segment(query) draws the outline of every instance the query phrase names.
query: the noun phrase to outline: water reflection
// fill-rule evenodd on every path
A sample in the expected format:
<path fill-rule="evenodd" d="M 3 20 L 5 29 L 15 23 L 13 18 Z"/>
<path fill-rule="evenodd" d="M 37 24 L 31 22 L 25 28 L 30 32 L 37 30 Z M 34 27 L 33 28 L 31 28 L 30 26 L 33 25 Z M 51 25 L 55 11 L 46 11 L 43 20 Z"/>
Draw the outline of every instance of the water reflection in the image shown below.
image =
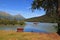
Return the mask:
<path fill-rule="evenodd" d="M 57 32 L 57 30 L 53 27 L 54 26 L 52 25 L 57 26 L 57 23 L 44 23 L 36 22 L 38 23 L 34 22 L 26 22 L 26 25 L 22 26 L 17 26 L 19 25 L 15 26 L 0 26 L 0 30 L 12 30 L 17 31 L 17 28 L 23 27 L 25 29 L 22 31 L 27 32 Z"/>
<path fill-rule="evenodd" d="M 4 25 L 0 26 L 0 30 L 6 30 L 7 31 L 12 30 L 17 31 L 17 28 L 20 28 L 24 26 L 20 25 L 11 25 L 5 26 L 7 25 L 3 26 Z"/>
<path fill-rule="evenodd" d="M 38 23 L 32 22 L 26 22 L 26 24 L 29 24 L 25 26 L 24 31 L 27 32 L 57 32 L 57 31 L 54 27 L 53 25 L 57 26 L 57 23 L 44 23 L 36 22 Z"/>

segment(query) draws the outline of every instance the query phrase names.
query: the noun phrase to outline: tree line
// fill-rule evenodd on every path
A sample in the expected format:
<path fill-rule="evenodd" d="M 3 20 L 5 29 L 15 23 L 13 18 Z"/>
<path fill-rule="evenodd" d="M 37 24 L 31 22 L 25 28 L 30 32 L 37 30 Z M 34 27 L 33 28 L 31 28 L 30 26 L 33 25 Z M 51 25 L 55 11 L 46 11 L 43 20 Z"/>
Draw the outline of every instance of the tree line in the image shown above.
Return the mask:
<path fill-rule="evenodd" d="M 24 21 L 22 21 L 12 20 L 4 19 L 0 19 L 0 25 L 3 25 L 1 24 L 6 25 L 21 25 L 25 24 Z"/>

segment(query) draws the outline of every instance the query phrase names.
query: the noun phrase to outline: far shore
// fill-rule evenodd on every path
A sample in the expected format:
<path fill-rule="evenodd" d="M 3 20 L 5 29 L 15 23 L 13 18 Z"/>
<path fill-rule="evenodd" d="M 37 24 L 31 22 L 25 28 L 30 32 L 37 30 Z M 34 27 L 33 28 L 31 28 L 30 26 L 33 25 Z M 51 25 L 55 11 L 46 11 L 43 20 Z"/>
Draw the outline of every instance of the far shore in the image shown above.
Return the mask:
<path fill-rule="evenodd" d="M 0 24 L 0 26 L 24 26 L 26 24 L 21 25 L 17 24 L 13 25 L 8 25 Z"/>

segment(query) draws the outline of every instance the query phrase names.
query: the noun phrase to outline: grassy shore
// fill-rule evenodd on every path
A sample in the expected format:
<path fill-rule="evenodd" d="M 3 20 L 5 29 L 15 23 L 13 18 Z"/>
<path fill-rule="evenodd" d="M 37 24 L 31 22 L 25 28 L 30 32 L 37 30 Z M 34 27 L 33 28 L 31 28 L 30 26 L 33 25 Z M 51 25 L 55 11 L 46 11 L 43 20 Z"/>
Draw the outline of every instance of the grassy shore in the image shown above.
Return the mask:
<path fill-rule="evenodd" d="M 59 36 L 55 33 L 48 33 L 50 34 L 42 33 L 37 33 L 25 32 L 21 32 L 9 31 L 0 30 L 0 40 L 60 40 L 60 36 Z"/>

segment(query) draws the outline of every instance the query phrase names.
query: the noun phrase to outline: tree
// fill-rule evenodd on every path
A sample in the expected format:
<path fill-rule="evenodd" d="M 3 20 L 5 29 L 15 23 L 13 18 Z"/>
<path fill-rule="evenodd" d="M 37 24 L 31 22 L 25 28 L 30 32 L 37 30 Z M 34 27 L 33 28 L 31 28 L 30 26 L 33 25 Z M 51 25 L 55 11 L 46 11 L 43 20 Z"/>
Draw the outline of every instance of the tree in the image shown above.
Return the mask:
<path fill-rule="evenodd" d="M 46 10 L 46 14 L 47 14 L 51 13 L 50 14 L 55 14 L 57 16 L 53 18 L 55 18 L 57 23 L 58 23 L 58 28 L 57 32 L 60 36 L 60 11 L 59 13 L 60 9 L 58 11 L 58 9 L 60 6 L 60 5 L 58 5 L 60 1 L 58 0 L 34 0 L 32 4 L 32 10 L 44 8 L 45 12 Z M 48 15 L 50 16 L 52 15 Z M 59 2 L 58 3 L 58 1 L 59 1 Z"/>

